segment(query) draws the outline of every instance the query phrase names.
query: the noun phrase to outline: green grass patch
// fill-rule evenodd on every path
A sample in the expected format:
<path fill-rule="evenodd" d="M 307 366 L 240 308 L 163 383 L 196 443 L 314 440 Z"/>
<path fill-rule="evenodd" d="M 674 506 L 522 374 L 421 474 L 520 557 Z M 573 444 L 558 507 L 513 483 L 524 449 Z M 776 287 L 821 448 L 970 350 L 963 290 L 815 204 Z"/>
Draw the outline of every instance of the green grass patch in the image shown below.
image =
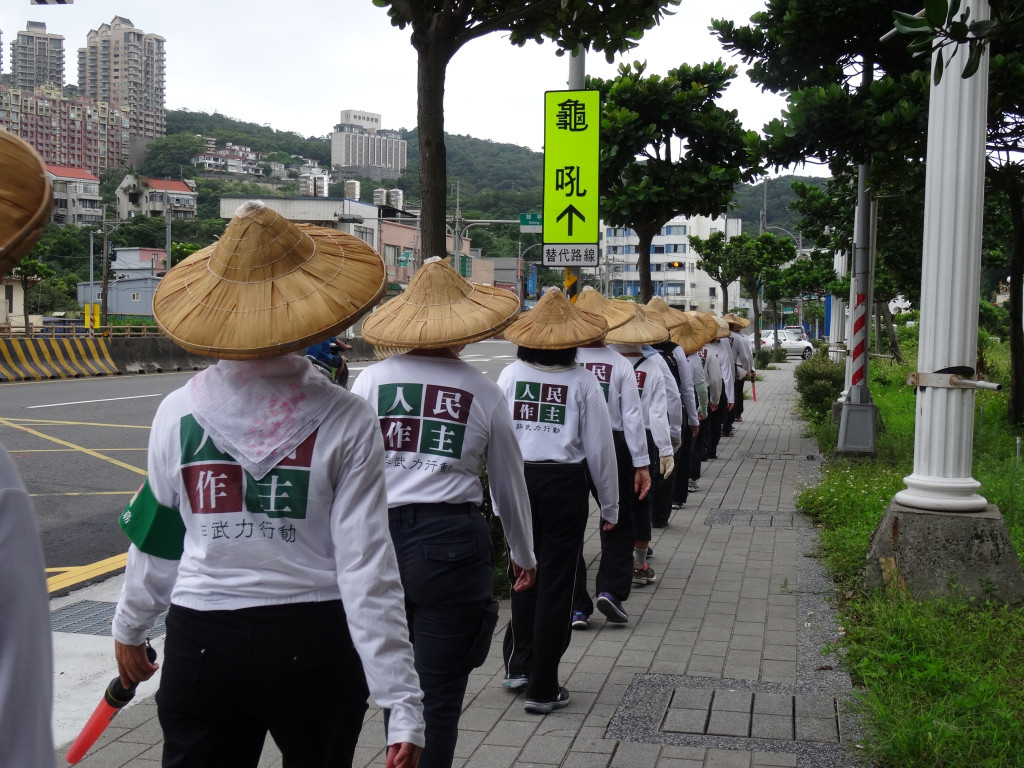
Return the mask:
<path fill-rule="evenodd" d="M 876 459 L 831 456 L 823 465 L 820 484 L 802 491 L 797 504 L 821 526 L 821 555 L 839 586 L 841 620 L 845 633 L 837 645 L 856 685 L 861 686 L 860 703 L 866 732 L 865 749 L 878 766 L 934 768 L 961 766 L 992 768 L 1024 766 L 1024 615 L 1020 608 L 957 598 L 917 602 L 860 588 L 870 536 L 896 492 L 905 488 L 903 478 L 913 471 L 915 392 L 905 384 L 907 373 L 916 370 L 916 351 L 911 348 L 907 364 L 900 366 L 872 360 L 869 371 L 869 387 L 880 414 Z M 1024 545 L 1024 477 L 1017 452 L 1022 430 L 1006 424 L 1006 392 L 976 392 L 973 475 L 981 484 L 980 494 L 999 507 L 1018 553 Z M 835 448 L 839 426 L 824 418 L 809 427 L 825 454 Z M 992 379 L 1009 370 L 1006 345 L 987 344 L 985 354 Z"/>

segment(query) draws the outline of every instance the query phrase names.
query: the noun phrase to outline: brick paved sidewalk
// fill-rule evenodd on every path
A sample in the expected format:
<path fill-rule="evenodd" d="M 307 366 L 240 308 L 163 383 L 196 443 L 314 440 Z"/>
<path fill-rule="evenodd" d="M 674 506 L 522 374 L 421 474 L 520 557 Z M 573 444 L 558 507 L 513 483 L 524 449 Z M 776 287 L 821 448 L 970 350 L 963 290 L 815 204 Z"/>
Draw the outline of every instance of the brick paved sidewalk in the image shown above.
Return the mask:
<path fill-rule="evenodd" d="M 718 459 L 704 463 L 699 486 L 683 509 L 675 511 L 668 527 L 654 531 L 652 564 L 658 574 L 657 583 L 634 589 L 626 605 L 629 624 L 610 625 L 598 613 L 587 631 L 576 631 L 560 668 L 572 700 L 567 708 L 543 717 L 522 711 L 523 696 L 502 688 L 501 637 L 509 614 L 505 602 L 487 663 L 470 677 L 457 750 L 455 768 L 558 766 L 586 768 L 758 768 L 770 766 L 851 766 L 863 764 L 856 748 L 856 723 L 843 707 L 850 697 L 850 680 L 821 649 L 839 634 L 829 603 L 830 584 L 814 556 L 816 532 L 795 510 L 794 495 L 803 484 L 814 482 L 819 460 L 815 444 L 802 436 L 803 425 L 794 414 L 793 359 L 757 381 L 758 402 L 747 400 L 743 421 L 719 444 Z M 81 765 L 85 768 L 158 767 L 162 738 L 151 697 L 123 711 Z M 355 765 L 383 766 L 383 727 L 379 710 L 369 710 Z M 596 515 L 583 551 L 593 565 L 599 550 Z M 282 759 L 270 739 L 260 766 L 279 768 Z"/>

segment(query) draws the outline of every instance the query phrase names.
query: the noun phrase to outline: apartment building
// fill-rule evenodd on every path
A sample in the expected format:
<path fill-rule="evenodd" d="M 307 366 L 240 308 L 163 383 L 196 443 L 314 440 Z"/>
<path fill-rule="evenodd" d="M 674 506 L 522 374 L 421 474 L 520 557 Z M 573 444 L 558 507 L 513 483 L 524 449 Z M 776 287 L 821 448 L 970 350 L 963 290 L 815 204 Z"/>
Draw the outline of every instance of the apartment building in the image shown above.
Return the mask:
<path fill-rule="evenodd" d="M 739 283 L 729 286 L 730 307 L 723 307 L 720 286 L 708 275 L 697 267 L 698 256 L 689 246 L 689 235 L 707 238 L 714 232 L 723 231 L 729 236 L 740 233 L 741 221 L 737 219 L 677 216 L 668 222 L 654 238 L 651 247 L 651 276 L 655 295 L 660 296 L 673 306 L 701 311 L 714 310 L 721 315 L 744 303 L 739 298 Z M 595 271 L 612 296 L 639 296 L 638 248 L 639 239 L 632 229 L 604 225 L 603 230 L 602 265 Z"/>
<path fill-rule="evenodd" d="M 128 173 L 117 188 L 116 193 L 118 219 L 124 221 L 138 216 L 159 217 L 169 216 L 172 220 L 196 220 L 198 195 L 195 180 L 152 179 Z"/>
<path fill-rule="evenodd" d="M 407 142 L 402 138 L 399 131 L 380 129 L 381 115 L 359 110 L 345 110 L 340 113 L 340 123 L 335 125 L 331 143 L 331 166 L 352 172 L 377 180 L 400 177 L 407 165 Z"/>
<path fill-rule="evenodd" d="M 80 93 L 99 102 L 106 102 L 121 109 L 128 120 L 130 135 L 148 138 L 162 138 L 166 132 L 164 107 L 165 91 L 165 39 L 158 35 L 146 33 L 138 29 L 126 17 L 115 16 L 110 23 L 88 32 L 86 46 L 78 49 L 78 85 Z"/>
<path fill-rule="evenodd" d="M 128 158 L 128 124 L 122 113 L 108 104 L 84 98 L 67 99 L 56 86 L 38 86 L 33 91 L 0 86 L 0 128 L 18 136 L 34 147 L 47 164 L 84 169 L 97 177 L 105 168 L 120 167 Z"/>
<path fill-rule="evenodd" d="M 61 89 L 64 85 L 64 36 L 56 34 L 48 33 L 44 22 L 28 21 L 25 30 L 18 33 L 15 39 L 10 45 L 12 87 L 31 91 L 37 86 L 50 85 Z"/>
<path fill-rule="evenodd" d="M 46 169 L 52 185 L 54 204 L 50 220 L 54 224 L 73 224 L 77 226 L 99 226 L 102 222 L 102 205 L 100 191 L 100 179 L 85 169 L 47 164 Z"/>

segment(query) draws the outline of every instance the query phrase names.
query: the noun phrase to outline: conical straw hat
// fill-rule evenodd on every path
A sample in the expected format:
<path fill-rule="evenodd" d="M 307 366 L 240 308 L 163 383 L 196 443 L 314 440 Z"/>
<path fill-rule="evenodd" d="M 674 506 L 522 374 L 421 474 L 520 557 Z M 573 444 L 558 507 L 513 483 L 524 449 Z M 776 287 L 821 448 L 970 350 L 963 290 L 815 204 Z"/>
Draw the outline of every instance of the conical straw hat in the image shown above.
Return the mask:
<path fill-rule="evenodd" d="M 351 325 L 375 303 L 385 289 L 385 267 L 379 255 L 360 238 L 335 230 L 292 223 L 259 201 L 247 201 L 238 210 L 218 242 L 198 251 L 171 269 L 158 285 L 153 302 L 155 319 L 165 334 L 179 346 L 195 354 L 230 359 L 251 359 L 277 356 L 298 351 Z"/>
<path fill-rule="evenodd" d="M 731 313 L 724 315 L 724 318 L 730 326 L 735 325 L 739 329 L 747 328 L 752 322 L 747 318 Z"/>
<path fill-rule="evenodd" d="M 533 349 L 556 350 L 582 346 L 603 338 L 607 330 L 607 323 L 604 317 L 576 308 L 559 289 L 551 289 L 545 293 L 533 308 L 521 314 L 518 319 L 505 329 L 505 338 L 515 344 Z"/>
<path fill-rule="evenodd" d="M 665 341 L 669 338 L 668 330 L 655 316 L 648 314 L 644 306 L 636 305 L 634 318 L 624 325 L 608 333 L 605 338 L 607 344 L 653 344 Z"/>
<path fill-rule="evenodd" d="M 617 328 L 631 320 L 635 314 L 633 302 L 610 300 L 594 289 L 588 286 L 582 289 L 574 305 L 579 309 L 600 315 L 607 321 L 609 330 Z"/>
<path fill-rule="evenodd" d="M 718 327 L 715 339 L 720 339 L 728 337 L 731 332 L 728 322 L 719 317 L 715 317 L 715 319 Z"/>
<path fill-rule="evenodd" d="M 685 354 L 689 355 L 697 351 L 709 341 L 716 337 L 718 326 L 714 319 L 704 313 L 693 311 L 683 312 L 685 318 L 684 322 L 670 331 L 670 339 L 684 349 Z"/>
<path fill-rule="evenodd" d="M 402 294 L 386 302 L 365 319 L 362 328 L 362 336 L 372 344 L 386 347 L 430 349 L 469 343 L 493 336 L 515 320 L 519 313 L 520 305 L 518 297 L 508 290 L 472 283 L 466 280 L 445 260 L 436 258 L 427 260 Z"/>
<path fill-rule="evenodd" d="M 0 279 L 4 276 L 11 267 L 25 256 L 39 238 L 48 222 L 53 203 L 50 181 L 43 161 L 30 145 L 10 132 L 0 130 Z"/>
<path fill-rule="evenodd" d="M 672 307 L 661 297 L 654 297 L 644 306 L 650 316 L 651 314 L 670 330 L 683 322 L 685 317 L 682 311 Z"/>

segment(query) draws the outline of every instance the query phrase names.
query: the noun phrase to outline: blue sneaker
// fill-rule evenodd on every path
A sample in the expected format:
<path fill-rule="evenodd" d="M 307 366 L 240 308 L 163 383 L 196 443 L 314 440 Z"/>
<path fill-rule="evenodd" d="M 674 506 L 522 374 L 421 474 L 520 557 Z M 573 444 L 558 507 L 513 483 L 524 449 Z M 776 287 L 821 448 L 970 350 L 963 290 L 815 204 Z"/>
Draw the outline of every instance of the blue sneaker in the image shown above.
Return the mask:
<path fill-rule="evenodd" d="M 589 615 L 581 611 L 577 611 L 573 613 L 571 625 L 572 629 L 577 630 L 586 630 L 589 626 Z"/>
<path fill-rule="evenodd" d="M 608 592 L 603 592 L 598 595 L 596 602 L 596 607 L 610 622 L 617 623 L 626 623 L 628 620 L 628 616 L 620 601 Z"/>

